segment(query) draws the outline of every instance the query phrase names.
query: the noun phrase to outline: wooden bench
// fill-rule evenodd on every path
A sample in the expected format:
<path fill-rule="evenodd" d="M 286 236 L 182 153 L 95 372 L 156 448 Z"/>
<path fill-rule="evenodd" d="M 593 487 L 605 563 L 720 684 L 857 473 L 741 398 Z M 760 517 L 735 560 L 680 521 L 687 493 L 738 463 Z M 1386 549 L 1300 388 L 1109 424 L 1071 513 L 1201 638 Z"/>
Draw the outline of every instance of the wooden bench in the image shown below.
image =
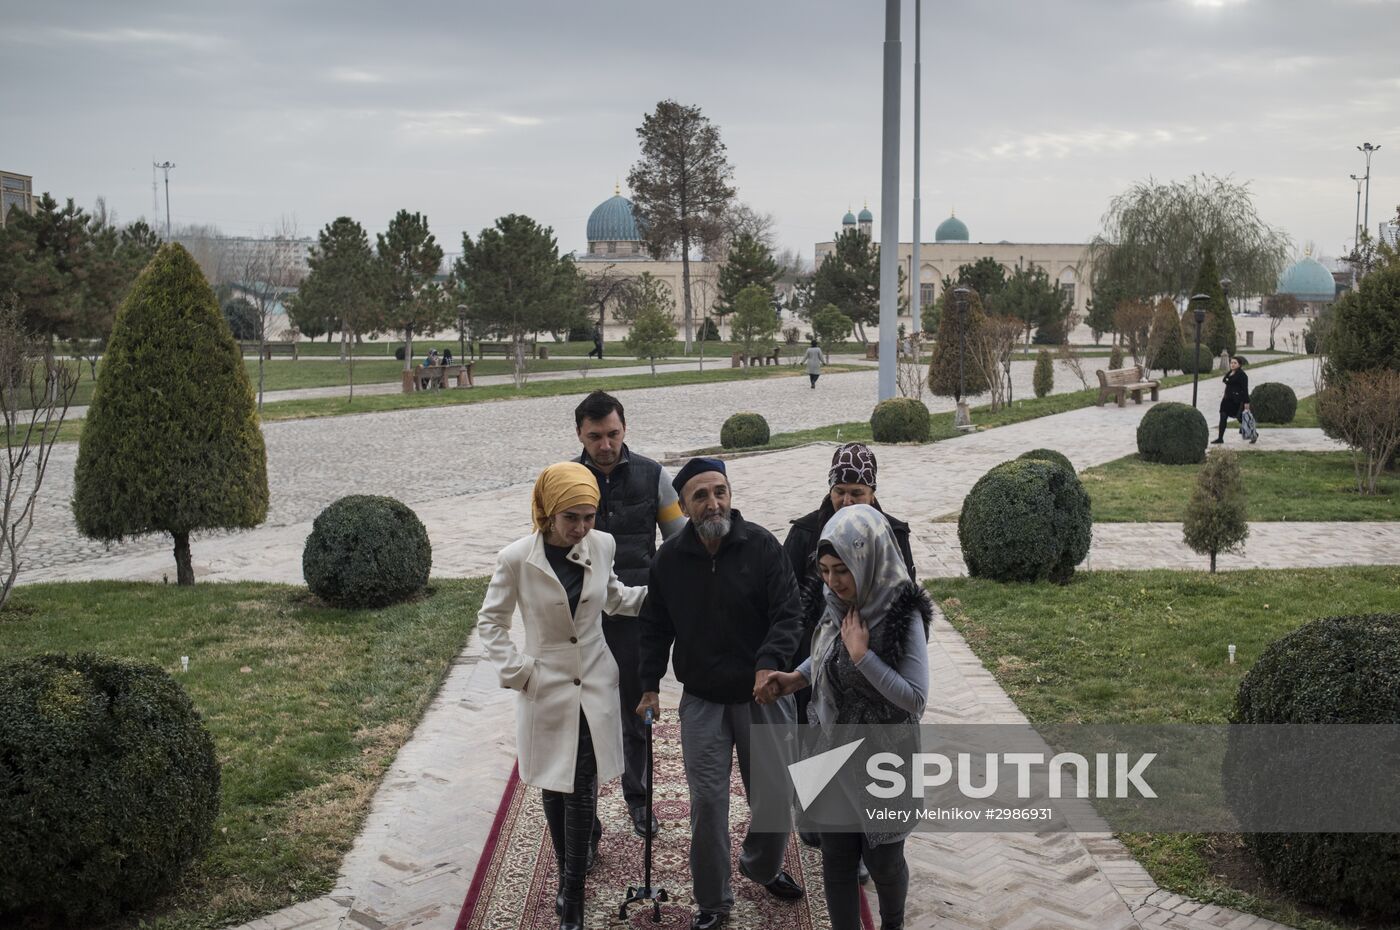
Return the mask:
<path fill-rule="evenodd" d="M 280 341 L 274 342 L 270 341 L 262 344 L 263 352 L 263 358 L 269 360 L 275 355 L 282 355 L 291 357 L 294 361 L 299 359 L 298 343 L 289 341 Z M 240 343 L 241 354 L 257 357 L 259 348 L 259 343 L 255 341 L 244 341 Z"/>
<path fill-rule="evenodd" d="M 447 388 L 448 378 L 456 378 L 456 387 L 461 388 L 474 387 L 473 362 L 469 361 L 462 364 L 427 366 L 416 366 L 404 373 L 403 387 L 405 394 L 418 390 Z"/>
<path fill-rule="evenodd" d="M 514 344 L 509 342 L 489 342 L 479 341 L 473 344 L 474 356 L 484 360 L 488 353 L 498 353 L 504 358 L 512 357 L 514 349 Z M 548 359 L 548 347 L 531 342 L 526 345 L 526 356 L 544 360 Z"/>
<path fill-rule="evenodd" d="M 1098 370 L 1099 390 L 1097 405 L 1102 406 L 1111 394 L 1116 394 L 1117 406 L 1126 407 L 1126 395 L 1131 393 L 1136 404 L 1142 404 L 1142 391 L 1150 390 L 1151 400 L 1157 401 L 1159 397 L 1159 382 L 1146 377 L 1146 372 L 1139 366 L 1132 366 L 1124 369 Z"/>
<path fill-rule="evenodd" d="M 750 367 L 756 364 L 765 366 L 769 364 L 780 365 L 781 351 L 780 347 L 776 347 L 766 354 L 758 354 L 749 356 L 748 362 Z"/>

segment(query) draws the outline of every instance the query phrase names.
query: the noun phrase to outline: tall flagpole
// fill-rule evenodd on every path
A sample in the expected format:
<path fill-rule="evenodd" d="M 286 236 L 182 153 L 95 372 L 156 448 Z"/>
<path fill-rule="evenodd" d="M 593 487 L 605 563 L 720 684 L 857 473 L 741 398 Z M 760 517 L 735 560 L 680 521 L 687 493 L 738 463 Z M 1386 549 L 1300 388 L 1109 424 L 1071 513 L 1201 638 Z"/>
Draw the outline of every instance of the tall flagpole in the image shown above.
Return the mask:
<path fill-rule="evenodd" d="M 898 207 L 899 184 L 900 84 L 901 47 L 900 38 L 900 0 L 886 0 L 886 23 L 884 52 L 882 171 L 880 270 L 878 400 L 886 400 L 896 395 L 896 336 L 898 305 L 899 238 Z"/>
<path fill-rule="evenodd" d="M 913 235 L 911 265 L 909 279 L 911 290 L 910 300 L 912 329 L 911 336 L 917 336 L 921 331 L 921 300 L 922 296 L 920 250 L 921 190 L 920 180 L 921 172 L 921 0 L 915 0 L 914 123 L 913 156 L 913 180 L 914 184 L 912 226 Z"/>

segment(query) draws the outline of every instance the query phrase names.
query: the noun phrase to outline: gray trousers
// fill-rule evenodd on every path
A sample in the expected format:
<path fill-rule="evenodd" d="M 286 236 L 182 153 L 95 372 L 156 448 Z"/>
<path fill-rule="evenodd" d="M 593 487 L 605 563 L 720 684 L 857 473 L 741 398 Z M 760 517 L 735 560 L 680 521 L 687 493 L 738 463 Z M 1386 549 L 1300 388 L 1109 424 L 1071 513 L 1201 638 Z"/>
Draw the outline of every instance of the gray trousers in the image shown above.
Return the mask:
<path fill-rule="evenodd" d="M 731 846 L 729 832 L 730 786 L 733 758 L 736 752 L 746 796 L 750 785 L 750 727 L 755 724 L 795 724 L 794 700 L 789 695 L 770 705 L 759 705 L 753 701 L 737 704 L 714 703 L 685 692 L 679 706 L 683 759 L 690 796 L 691 845 L 689 858 L 694 900 L 701 911 L 729 913 L 734 902 L 731 886 Z M 757 881 L 770 882 L 780 873 L 789 833 L 761 833 L 750 830 L 743 839 L 740 861 L 745 871 Z"/>

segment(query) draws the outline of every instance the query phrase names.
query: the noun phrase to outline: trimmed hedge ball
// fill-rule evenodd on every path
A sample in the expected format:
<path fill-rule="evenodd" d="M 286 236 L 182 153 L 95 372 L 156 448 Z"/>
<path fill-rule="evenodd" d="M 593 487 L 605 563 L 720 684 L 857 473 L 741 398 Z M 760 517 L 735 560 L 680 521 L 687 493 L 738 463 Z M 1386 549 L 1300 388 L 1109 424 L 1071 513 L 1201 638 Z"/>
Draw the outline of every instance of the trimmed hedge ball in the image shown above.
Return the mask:
<path fill-rule="evenodd" d="M 1284 384 L 1271 382 L 1259 385 L 1250 392 L 1250 407 L 1258 423 L 1268 423 L 1283 424 L 1292 422 L 1296 414 L 1298 403 L 1297 395 L 1292 388 Z"/>
<path fill-rule="evenodd" d="M 1056 450 L 1044 448 L 1037 448 L 1021 454 L 1017 459 L 1024 460 L 1037 460 L 1053 462 L 1064 467 L 1073 475 L 1076 471 L 1070 459 L 1062 453 Z"/>
<path fill-rule="evenodd" d="M 427 586 L 432 563 L 432 549 L 425 527 L 412 509 L 391 497 L 354 495 L 341 498 L 324 509 L 314 522 L 303 552 L 303 574 L 312 593 L 333 606 L 348 608 L 382 607 L 409 599 Z"/>
<path fill-rule="evenodd" d="M 1338 616 L 1315 620 L 1271 643 L 1246 675 L 1237 692 L 1232 722 L 1239 724 L 1325 724 L 1400 725 L 1400 613 Z M 1301 899 L 1339 911 L 1391 916 L 1400 913 L 1400 833 L 1279 833 L 1244 833 L 1244 841 L 1272 882 Z M 1252 773 L 1256 779 L 1231 787 L 1232 806 L 1267 812 L 1271 796 L 1267 771 Z M 1322 780 L 1348 777 L 1347 769 L 1359 760 L 1303 756 L 1299 759 Z M 1397 761 L 1392 747 L 1387 760 L 1383 742 L 1369 762 L 1392 769 Z"/>
<path fill-rule="evenodd" d="M 210 840 L 220 804 L 220 771 L 213 741 L 185 690 L 161 668 L 103 656 L 48 654 L 0 666 L 0 844 L 5 860 L 0 869 L 0 914 L 21 910 L 62 917 L 74 925 L 91 925 L 151 900 L 172 888 Z"/>
<path fill-rule="evenodd" d="M 769 441 L 770 429 L 765 419 L 759 413 L 741 412 L 731 415 L 722 425 L 720 437 L 722 447 L 726 449 L 744 448 L 763 445 Z"/>
<path fill-rule="evenodd" d="M 870 420 L 873 440 L 877 442 L 927 442 L 930 438 L 930 416 L 927 408 L 921 401 L 911 398 L 897 397 L 879 402 L 873 410 Z"/>
<path fill-rule="evenodd" d="M 1205 461 L 1210 429 L 1203 414 L 1189 405 L 1175 402 L 1165 402 L 1153 405 L 1142 418 L 1136 433 L 1139 455 L 1146 461 L 1168 464 L 1198 464 Z"/>
<path fill-rule="evenodd" d="M 1002 581 L 1029 581 L 1048 580 L 1065 584 L 1088 552 L 1092 534 L 1091 502 L 1078 477 L 1058 464 L 1044 460 L 1018 459 L 1000 464 L 985 474 L 965 498 L 958 526 L 958 537 L 970 575 Z"/>

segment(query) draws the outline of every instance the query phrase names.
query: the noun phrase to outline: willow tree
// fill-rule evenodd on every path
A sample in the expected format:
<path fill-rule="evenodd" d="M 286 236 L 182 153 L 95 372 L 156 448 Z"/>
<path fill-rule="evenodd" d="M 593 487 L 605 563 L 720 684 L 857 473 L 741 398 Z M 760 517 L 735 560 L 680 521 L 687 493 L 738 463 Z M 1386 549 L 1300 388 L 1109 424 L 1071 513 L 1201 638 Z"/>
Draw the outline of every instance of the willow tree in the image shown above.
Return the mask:
<path fill-rule="evenodd" d="M 1221 275 L 1230 280 L 1230 293 L 1239 296 L 1272 294 L 1291 248 L 1287 234 L 1266 224 L 1257 213 L 1248 183 L 1204 174 L 1192 176 L 1186 181 L 1158 182 L 1150 178 L 1113 198 L 1102 220 L 1102 230 L 1090 244 L 1095 293 L 1119 293 L 1125 299 L 1153 300 L 1163 297 L 1179 300 L 1188 297 L 1207 253 L 1213 254 Z"/>
<path fill-rule="evenodd" d="M 73 510 L 80 533 L 106 542 L 154 532 L 169 532 L 173 538 L 178 584 L 194 584 L 189 536 L 198 530 L 251 528 L 265 521 L 269 500 L 265 448 L 248 373 L 214 294 L 192 256 L 179 244 L 164 244 L 137 280 L 117 314 L 80 439 L 74 478 Z"/>

